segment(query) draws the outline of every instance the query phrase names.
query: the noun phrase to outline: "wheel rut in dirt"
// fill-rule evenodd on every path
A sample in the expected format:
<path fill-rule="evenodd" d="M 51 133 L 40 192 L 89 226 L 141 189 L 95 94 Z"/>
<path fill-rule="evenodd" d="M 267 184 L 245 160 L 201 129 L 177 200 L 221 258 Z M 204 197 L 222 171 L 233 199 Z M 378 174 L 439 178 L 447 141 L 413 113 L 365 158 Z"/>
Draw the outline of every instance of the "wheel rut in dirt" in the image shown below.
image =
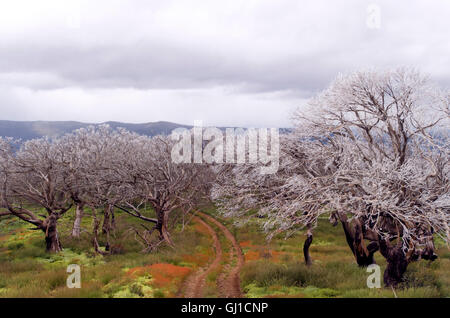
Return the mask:
<path fill-rule="evenodd" d="M 208 275 L 214 272 L 215 270 L 219 271 L 216 282 L 217 293 L 219 297 L 228 298 L 239 298 L 243 297 L 240 285 L 240 273 L 245 261 L 240 245 L 234 236 L 226 226 L 210 215 L 197 211 L 193 220 L 205 228 L 208 232 L 212 239 L 215 252 L 215 257 L 209 264 L 199 269 L 188 278 L 184 285 L 184 292 L 182 297 L 187 298 L 201 298 L 205 296 Z M 223 248 L 219 237 L 225 238 L 230 247 L 229 257 L 225 258 Z"/>
<path fill-rule="evenodd" d="M 197 215 L 216 226 L 222 232 L 224 236 L 231 245 L 230 260 L 225 268 L 229 268 L 228 272 L 225 272 L 218 276 L 217 284 L 219 288 L 219 296 L 226 298 L 239 298 L 243 297 L 240 285 L 240 273 L 245 261 L 241 248 L 235 237 L 226 226 L 221 223 L 216 219 L 209 215 L 198 211 Z"/>
<path fill-rule="evenodd" d="M 215 257 L 213 261 L 209 264 L 201 268 L 187 279 L 185 286 L 184 298 L 202 298 L 204 295 L 204 288 L 205 290 L 207 276 L 213 271 L 218 268 L 221 262 L 223 257 L 223 253 L 219 238 L 215 230 L 208 224 L 199 217 L 194 217 L 194 220 L 206 228 L 213 240 L 214 247 L 215 251 Z"/>

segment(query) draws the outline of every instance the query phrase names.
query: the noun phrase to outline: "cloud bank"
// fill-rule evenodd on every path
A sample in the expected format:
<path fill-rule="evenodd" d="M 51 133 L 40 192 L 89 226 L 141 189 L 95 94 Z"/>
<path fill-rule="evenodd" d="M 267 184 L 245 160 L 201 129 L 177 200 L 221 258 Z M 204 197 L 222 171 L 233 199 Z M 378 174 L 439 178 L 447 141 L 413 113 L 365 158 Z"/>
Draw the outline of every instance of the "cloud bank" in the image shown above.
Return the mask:
<path fill-rule="evenodd" d="M 88 122 L 116 121 L 141 122 L 164 120 L 190 124 L 197 118 L 211 125 L 276 126 L 290 126 L 289 113 L 326 86 L 339 73 L 369 67 L 416 66 L 441 85 L 448 86 L 450 79 L 450 43 L 448 39 L 450 4 L 447 0 L 385 1 L 367 1 L 349 0 L 327 1 L 248 0 L 244 1 L 116 1 L 33 1 L 17 0 L 0 3 L 0 119 L 21 120 L 76 120 Z M 370 25 L 374 6 L 379 12 L 379 25 Z"/>

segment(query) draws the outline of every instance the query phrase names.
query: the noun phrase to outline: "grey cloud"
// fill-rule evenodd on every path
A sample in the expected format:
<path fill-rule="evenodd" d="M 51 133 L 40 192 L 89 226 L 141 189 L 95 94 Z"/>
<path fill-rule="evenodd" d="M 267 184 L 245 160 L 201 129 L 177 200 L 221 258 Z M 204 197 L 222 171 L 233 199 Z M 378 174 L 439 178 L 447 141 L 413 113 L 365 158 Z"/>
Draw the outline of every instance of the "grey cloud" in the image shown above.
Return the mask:
<path fill-rule="evenodd" d="M 281 59 L 261 65 L 249 61 L 205 54 L 201 52 L 183 48 L 175 48 L 168 45 L 154 45 L 147 43 L 132 47 L 110 46 L 81 50 L 75 47 L 56 47 L 46 46 L 30 48 L 24 46 L 15 48 L 1 48 L 0 68 L 5 72 L 48 72 L 54 75 L 54 86 L 49 82 L 48 88 L 59 88 L 64 84 L 68 86 L 74 85 L 89 88 L 106 88 L 131 87 L 139 89 L 180 89 L 235 85 L 245 91 L 254 92 L 261 92 L 285 90 L 292 90 L 309 93 L 319 88 L 323 88 L 336 71 L 337 67 L 326 67 L 329 63 L 327 55 L 304 58 Z M 26 86 L 41 88 L 45 88 L 44 83 L 23 81 Z M 29 51 L 28 55 L 22 54 Z"/>
<path fill-rule="evenodd" d="M 30 12 L 40 12 L 42 16 L 29 15 L 29 19 L 19 19 L 22 12 L 19 7 L 5 8 L 0 25 L 0 105 L 21 105 L 21 109 L 33 109 L 33 101 L 45 103 L 51 118 L 66 118 L 75 112 L 53 107 L 59 103 L 75 106 L 76 102 L 91 105 L 91 118 L 99 118 L 106 106 L 93 104 L 107 102 L 116 107 L 126 104 L 129 109 L 144 109 L 144 103 L 158 103 L 159 112 L 182 104 L 216 121 L 223 120 L 224 113 L 210 108 L 227 107 L 253 108 L 258 105 L 266 110 L 266 117 L 276 117 L 273 112 L 304 103 L 305 99 L 325 88 L 338 73 L 368 67 L 393 67 L 401 65 L 411 65 L 431 74 L 432 79 L 446 86 L 450 81 L 450 50 L 447 32 L 449 27 L 450 3 L 438 0 L 432 1 L 419 0 L 404 2 L 382 0 L 374 2 L 381 10 L 381 29 L 369 29 L 366 24 L 368 1 L 353 0 L 304 2 L 284 0 L 276 1 L 199 1 L 197 8 L 182 1 L 141 1 L 133 2 L 111 1 L 80 2 L 81 11 L 75 12 L 42 1 L 43 11 L 38 6 L 29 8 Z M 66 15 L 80 14 L 80 28 L 69 28 L 65 25 Z M 255 122 L 250 111 L 240 114 L 250 122 Z M 176 112 L 167 112 L 165 119 L 170 121 Z M 34 110 L 20 112 L 31 114 L 39 113 Z M 227 119 L 230 123 L 234 119 L 230 114 Z M 143 117 L 136 114 L 136 121 Z M 18 23 L 12 13 L 18 15 Z"/>

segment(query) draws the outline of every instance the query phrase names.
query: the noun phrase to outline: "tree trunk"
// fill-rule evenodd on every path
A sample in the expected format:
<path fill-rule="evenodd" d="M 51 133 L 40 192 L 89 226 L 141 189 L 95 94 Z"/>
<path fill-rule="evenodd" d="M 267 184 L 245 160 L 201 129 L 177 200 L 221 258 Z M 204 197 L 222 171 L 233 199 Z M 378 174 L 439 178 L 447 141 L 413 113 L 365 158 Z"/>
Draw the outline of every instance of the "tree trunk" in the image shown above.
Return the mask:
<path fill-rule="evenodd" d="M 172 246 L 174 245 L 170 237 L 170 235 L 167 228 L 168 220 L 168 215 L 166 211 L 156 209 L 157 219 L 156 229 L 158 230 L 160 236 L 160 240 L 163 240 Z"/>
<path fill-rule="evenodd" d="M 381 238 L 379 242 L 381 254 L 385 257 L 387 261 L 387 265 L 386 269 L 384 273 L 384 282 L 387 287 L 395 287 L 399 284 L 404 281 L 404 275 L 407 269 L 409 263 L 409 259 L 403 250 L 402 244 L 397 244 L 396 246 L 392 247 L 389 242 Z"/>
<path fill-rule="evenodd" d="M 111 248 L 110 241 L 110 232 L 115 226 L 114 212 L 113 209 L 114 209 L 113 205 L 107 205 L 104 210 L 104 218 L 102 228 L 102 233 L 106 235 L 106 241 L 105 250 L 109 252 Z"/>
<path fill-rule="evenodd" d="M 347 220 L 341 220 L 345 234 L 347 242 L 355 257 L 357 262 L 360 267 L 366 267 L 376 263 L 374 257 L 375 252 L 378 250 L 378 244 L 369 244 L 370 249 L 365 246 L 364 237 L 361 224 L 359 221 L 356 221 L 353 230 L 352 228 Z"/>
<path fill-rule="evenodd" d="M 362 267 L 366 267 L 376 263 L 374 257 L 375 252 L 378 250 L 378 245 L 376 242 L 375 244 L 371 243 L 367 248 L 364 240 L 364 234 L 361 223 L 358 219 L 355 223 L 355 228 L 354 245 L 355 255 L 357 259 L 358 265 Z"/>
<path fill-rule="evenodd" d="M 110 206 L 111 221 L 110 225 L 110 229 L 114 232 L 116 228 L 116 223 L 114 210 L 114 206 Z"/>
<path fill-rule="evenodd" d="M 307 238 L 304 244 L 303 250 L 304 254 L 305 262 L 307 266 L 311 266 L 312 264 L 312 260 L 310 256 L 309 249 L 313 241 L 313 234 L 311 230 L 312 229 L 308 229 L 307 236 Z"/>
<path fill-rule="evenodd" d="M 400 283 L 404 281 L 404 275 L 407 269 L 408 262 L 404 256 L 402 251 L 398 251 L 396 255 L 387 260 L 387 266 L 384 275 L 384 282 L 387 287 L 395 287 Z"/>
<path fill-rule="evenodd" d="M 77 204 L 76 207 L 76 211 L 75 218 L 72 231 L 72 237 L 79 238 L 81 234 L 81 224 L 84 213 L 84 206 L 81 204 Z"/>
<path fill-rule="evenodd" d="M 371 263 L 370 265 L 375 264 L 376 264 L 376 261 L 374 255 L 378 250 L 379 252 L 379 246 L 378 242 L 371 242 L 367 247 L 368 252 L 369 250 L 369 254 L 368 258 Z"/>
<path fill-rule="evenodd" d="M 110 207 L 109 205 L 105 207 L 104 212 L 104 216 L 102 228 L 102 233 L 105 234 L 109 233 L 111 225 L 110 216 Z"/>
<path fill-rule="evenodd" d="M 52 214 L 44 221 L 43 226 L 43 230 L 45 234 L 46 247 L 46 251 L 52 253 L 57 253 L 63 250 L 60 242 L 58 233 L 57 228 L 57 222 L 58 218 L 56 214 Z"/>
<path fill-rule="evenodd" d="M 107 255 L 108 253 L 108 251 L 104 252 L 100 250 L 100 247 L 98 241 L 98 231 L 100 223 L 100 222 L 97 217 L 96 210 L 96 209 L 92 207 L 93 223 L 93 234 L 92 241 L 94 248 L 95 252 L 101 255 Z"/>

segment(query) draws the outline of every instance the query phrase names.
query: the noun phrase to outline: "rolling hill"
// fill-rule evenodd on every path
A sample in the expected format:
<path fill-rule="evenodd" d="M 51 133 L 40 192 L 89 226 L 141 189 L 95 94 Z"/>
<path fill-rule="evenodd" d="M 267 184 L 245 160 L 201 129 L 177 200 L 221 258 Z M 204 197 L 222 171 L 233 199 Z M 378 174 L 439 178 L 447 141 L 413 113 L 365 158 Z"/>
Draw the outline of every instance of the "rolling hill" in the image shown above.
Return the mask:
<path fill-rule="evenodd" d="M 12 121 L 0 120 L 0 136 L 7 137 L 12 137 L 16 139 L 29 140 L 46 136 L 53 137 L 62 135 L 73 131 L 80 128 L 87 127 L 92 125 L 96 126 L 101 124 L 92 124 L 73 121 Z M 162 134 L 169 135 L 171 131 L 177 128 L 191 128 L 191 126 L 183 125 L 169 122 L 159 121 L 159 122 L 136 124 L 117 122 L 106 122 L 102 124 L 107 124 L 113 128 L 123 127 L 128 130 L 139 134 L 151 136 Z"/>

